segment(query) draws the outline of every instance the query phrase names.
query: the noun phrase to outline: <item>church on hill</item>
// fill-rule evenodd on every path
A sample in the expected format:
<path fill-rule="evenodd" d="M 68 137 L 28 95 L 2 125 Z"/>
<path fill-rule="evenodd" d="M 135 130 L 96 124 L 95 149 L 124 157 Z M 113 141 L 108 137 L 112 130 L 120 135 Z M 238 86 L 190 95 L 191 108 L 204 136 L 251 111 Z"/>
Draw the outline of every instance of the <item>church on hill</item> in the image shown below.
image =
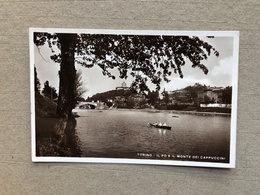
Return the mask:
<path fill-rule="evenodd" d="M 124 80 L 122 84 L 120 87 L 116 87 L 116 90 L 130 90 L 129 86 L 128 88 L 125 82 Z"/>

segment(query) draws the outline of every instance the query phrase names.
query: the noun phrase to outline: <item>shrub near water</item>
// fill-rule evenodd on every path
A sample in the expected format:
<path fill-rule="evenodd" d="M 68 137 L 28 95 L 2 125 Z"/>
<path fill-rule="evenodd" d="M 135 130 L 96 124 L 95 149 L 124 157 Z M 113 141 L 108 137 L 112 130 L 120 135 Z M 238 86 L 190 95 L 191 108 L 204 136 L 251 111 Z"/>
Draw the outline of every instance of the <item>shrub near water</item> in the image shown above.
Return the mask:
<path fill-rule="evenodd" d="M 75 134 L 76 120 L 74 119 L 67 120 L 54 118 L 43 118 L 37 117 L 36 120 L 36 138 L 37 142 L 36 147 L 36 155 L 39 156 L 64 156 L 69 157 L 76 156 L 80 156 L 80 143 L 78 138 Z"/>
<path fill-rule="evenodd" d="M 59 156 L 59 148 L 60 148 L 58 143 L 59 143 L 61 136 L 55 133 L 54 129 L 56 122 L 57 124 L 58 119 L 54 118 L 46 118 L 36 117 L 36 141 L 37 139 L 36 146 L 36 155 L 39 156 Z"/>
<path fill-rule="evenodd" d="M 36 127 L 36 156 L 79 156 L 80 154 L 79 146 L 76 142 L 78 141 L 75 136 L 75 132 L 76 120 L 72 119 L 69 121 L 57 118 L 56 113 L 56 103 L 47 98 L 44 97 L 39 94 L 36 94 L 35 99 L 35 105 L 36 105 L 35 109 L 36 115 L 35 121 Z"/>
<path fill-rule="evenodd" d="M 35 96 L 35 112 L 37 117 L 56 117 L 56 103 L 52 101 L 48 98 L 44 97 L 38 93 L 36 93 Z"/>

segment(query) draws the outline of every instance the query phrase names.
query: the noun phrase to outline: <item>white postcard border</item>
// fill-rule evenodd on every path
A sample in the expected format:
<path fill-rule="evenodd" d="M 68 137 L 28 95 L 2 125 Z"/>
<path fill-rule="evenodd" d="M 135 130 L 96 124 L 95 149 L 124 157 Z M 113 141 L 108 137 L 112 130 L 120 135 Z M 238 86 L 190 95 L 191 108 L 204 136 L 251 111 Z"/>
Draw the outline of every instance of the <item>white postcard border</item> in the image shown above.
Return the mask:
<path fill-rule="evenodd" d="M 237 109 L 238 87 L 238 71 L 239 49 L 239 31 L 180 31 L 162 30 L 129 30 L 97 29 L 76 29 L 54 28 L 29 28 L 29 38 L 30 60 L 30 84 L 31 112 L 31 142 L 32 162 L 64 162 L 69 163 L 69 162 L 92 163 L 111 163 L 134 164 L 161 165 L 189 166 L 200 167 L 225 168 L 235 168 L 236 160 L 236 140 L 237 118 Z M 35 117 L 35 108 L 34 85 L 34 52 L 33 33 L 35 32 L 63 33 L 73 33 L 106 34 L 112 34 L 135 35 L 178 35 L 199 36 L 209 36 L 230 37 L 234 37 L 233 53 L 233 59 L 232 94 L 232 108 L 231 117 L 230 140 L 230 163 L 203 162 L 192 161 L 170 160 L 159 160 L 137 159 L 110 158 L 76 157 L 40 157 L 36 156 L 36 140 Z"/>

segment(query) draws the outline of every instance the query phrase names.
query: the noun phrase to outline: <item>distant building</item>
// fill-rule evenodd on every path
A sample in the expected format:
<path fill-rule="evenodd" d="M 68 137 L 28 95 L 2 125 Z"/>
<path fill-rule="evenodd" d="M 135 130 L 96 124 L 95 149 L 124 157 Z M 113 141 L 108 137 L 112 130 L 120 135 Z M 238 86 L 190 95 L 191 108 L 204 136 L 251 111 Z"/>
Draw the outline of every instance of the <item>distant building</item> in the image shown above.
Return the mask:
<path fill-rule="evenodd" d="M 168 92 L 171 104 L 187 104 L 208 103 L 223 103 L 223 94 L 224 88 L 222 87 L 210 87 L 210 86 L 198 89 L 199 90 L 194 90 L 194 88 L 198 86 L 194 85 L 194 87 L 190 87 L 189 89 L 182 89 Z"/>
<path fill-rule="evenodd" d="M 190 100 L 190 95 L 187 91 L 182 89 L 183 90 L 177 90 L 169 92 L 168 91 L 169 95 L 169 99 L 171 103 L 172 104 L 177 104 L 188 103 Z"/>
<path fill-rule="evenodd" d="M 116 90 L 130 90 L 129 86 L 128 88 L 127 86 L 125 82 L 126 81 L 124 81 L 121 86 L 122 87 L 116 87 Z"/>
<path fill-rule="evenodd" d="M 116 87 L 116 90 L 122 90 L 124 91 L 123 95 L 117 96 L 116 95 L 114 100 L 117 105 L 121 107 L 125 107 L 132 108 L 140 107 L 143 104 L 148 102 L 148 101 L 145 96 L 146 95 L 131 93 L 130 87 L 127 87 L 126 83 L 124 81 L 120 87 Z"/>
<path fill-rule="evenodd" d="M 223 89 L 222 87 L 209 87 L 208 89 L 200 92 L 198 92 L 198 98 L 203 102 L 220 103 L 222 103 Z"/>
<path fill-rule="evenodd" d="M 128 99 L 128 100 L 132 100 L 136 102 L 140 102 L 146 100 L 146 97 L 144 95 L 140 94 L 133 94 L 129 96 Z"/>

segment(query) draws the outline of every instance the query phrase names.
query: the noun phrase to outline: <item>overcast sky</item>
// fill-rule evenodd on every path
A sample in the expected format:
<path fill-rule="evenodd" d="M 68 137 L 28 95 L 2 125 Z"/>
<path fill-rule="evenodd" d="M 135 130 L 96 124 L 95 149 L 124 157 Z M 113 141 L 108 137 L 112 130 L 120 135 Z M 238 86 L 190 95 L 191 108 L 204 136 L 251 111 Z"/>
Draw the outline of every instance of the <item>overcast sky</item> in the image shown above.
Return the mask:
<path fill-rule="evenodd" d="M 217 57 L 212 53 L 207 60 L 202 62 L 209 68 L 209 72 L 206 76 L 200 69 L 196 68 L 192 68 L 190 63 L 186 59 L 186 65 L 182 67 L 182 71 L 184 75 L 183 79 L 180 78 L 178 74 L 174 74 L 170 77 L 171 83 L 162 83 L 161 88 L 170 91 L 183 88 L 190 85 L 194 85 L 196 82 L 207 85 L 214 86 L 224 87 L 232 85 L 232 69 L 234 61 L 233 60 L 233 37 L 219 37 L 211 38 L 199 37 L 203 40 L 207 42 L 217 49 L 216 50 L 221 54 Z M 90 97 L 97 93 L 103 92 L 114 89 L 117 87 L 122 85 L 123 81 L 125 81 L 128 87 L 131 83 L 131 80 L 124 80 L 118 78 L 114 80 L 103 75 L 101 70 L 99 67 L 87 68 L 82 67 L 76 64 L 76 69 L 82 71 L 82 74 L 85 85 L 88 90 L 85 95 L 85 98 Z M 54 87 L 58 90 L 59 80 L 58 76 L 59 64 L 55 63 L 50 59 L 50 55 L 54 55 L 51 52 L 49 47 L 45 43 L 45 45 L 38 48 L 34 46 L 35 50 L 34 54 L 38 77 L 41 83 L 41 88 L 43 88 L 45 80 L 48 80 L 50 85 Z M 154 86 L 150 86 L 150 89 L 154 89 Z"/>

